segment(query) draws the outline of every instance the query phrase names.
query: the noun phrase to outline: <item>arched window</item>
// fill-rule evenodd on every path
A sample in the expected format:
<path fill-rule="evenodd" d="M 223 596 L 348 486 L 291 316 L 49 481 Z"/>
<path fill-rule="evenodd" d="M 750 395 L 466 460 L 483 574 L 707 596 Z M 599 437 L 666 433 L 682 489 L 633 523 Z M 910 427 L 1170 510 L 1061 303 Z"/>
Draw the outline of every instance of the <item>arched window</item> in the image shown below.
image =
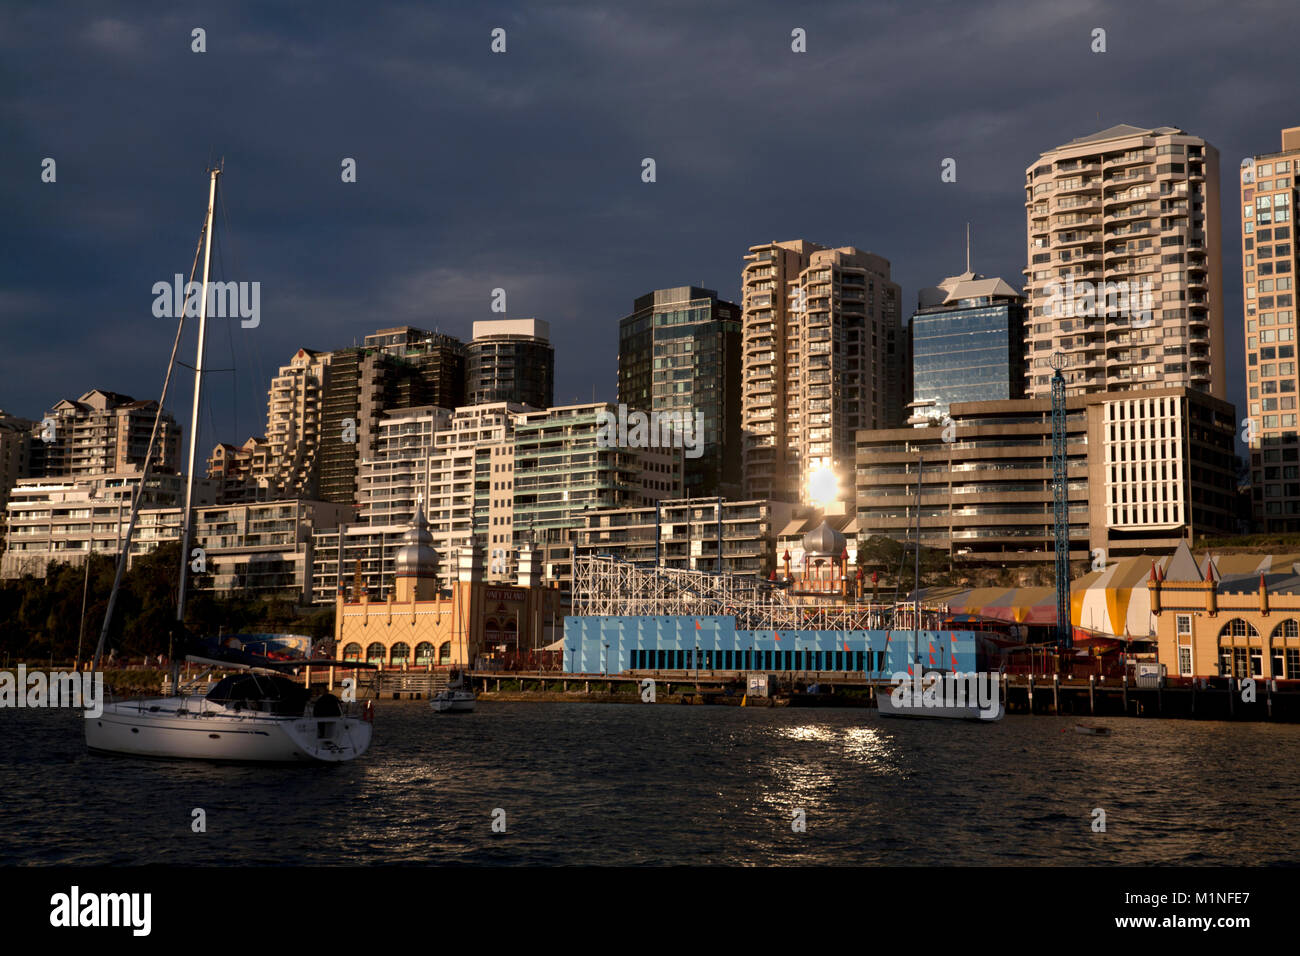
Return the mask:
<path fill-rule="evenodd" d="M 1280 622 L 1274 629 L 1270 638 L 1270 676 L 1279 679 L 1300 679 L 1300 622 L 1289 618 Z"/>
<path fill-rule="evenodd" d="M 395 666 L 399 666 L 407 663 L 410 657 L 410 648 L 408 644 L 404 642 L 399 642 L 393 645 L 390 654 L 390 663 Z"/>
<path fill-rule="evenodd" d="M 1235 618 L 1224 624 L 1219 635 L 1219 661 L 1221 675 L 1239 678 L 1263 675 L 1263 650 L 1259 643 L 1259 634 L 1255 627 L 1242 618 Z"/>
<path fill-rule="evenodd" d="M 416 644 L 414 661 L 417 666 L 425 666 L 433 663 L 434 651 L 434 647 L 432 643 L 427 641 Z"/>
<path fill-rule="evenodd" d="M 1300 622 L 1289 618 L 1279 623 L 1272 632 L 1271 639 L 1276 641 L 1288 638 L 1300 638 Z"/>
<path fill-rule="evenodd" d="M 1259 637 L 1258 631 L 1248 622 L 1240 618 L 1234 618 L 1225 624 L 1221 632 L 1221 638 L 1226 635 L 1234 638 L 1245 637 Z"/>
<path fill-rule="evenodd" d="M 346 645 L 343 650 L 342 659 L 346 661 L 360 661 L 361 657 L 361 644 L 353 642 Z"/>
<path fill-rule="evenodd" d="M 384 644 L 377 642 L 373 642 L 367 647 L 366 662 L 373 664 L 383 664 L 386 656 Z"/>
<path fill-rule="evenodd" d="M 450 664 L 452 657 L 452 641 L 444 641 L 439 648 L 439 655 L 438 659 L 440 664 Z"/>

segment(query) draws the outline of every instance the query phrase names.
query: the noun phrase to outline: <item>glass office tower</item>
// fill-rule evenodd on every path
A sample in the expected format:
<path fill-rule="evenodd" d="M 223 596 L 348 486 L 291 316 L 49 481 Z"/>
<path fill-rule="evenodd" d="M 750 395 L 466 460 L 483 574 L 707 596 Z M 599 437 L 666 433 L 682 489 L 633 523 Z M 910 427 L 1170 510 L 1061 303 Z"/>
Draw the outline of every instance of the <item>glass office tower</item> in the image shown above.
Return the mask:
<path fill-rule="evenodd" d="M 923 424 L 931 418 L 944 419 L 953 403 L 1016 399 L 1024 396 L 1024 337 L 1025 307 L 1023 297 L 1001 279 L 988 279 L 969 272 L 945 280 L 937 288 L 921 290 L 917 311 L 911 318 L 913 358 L 913 404 L 934 403 L 920 409 L 912 424 Z"/>

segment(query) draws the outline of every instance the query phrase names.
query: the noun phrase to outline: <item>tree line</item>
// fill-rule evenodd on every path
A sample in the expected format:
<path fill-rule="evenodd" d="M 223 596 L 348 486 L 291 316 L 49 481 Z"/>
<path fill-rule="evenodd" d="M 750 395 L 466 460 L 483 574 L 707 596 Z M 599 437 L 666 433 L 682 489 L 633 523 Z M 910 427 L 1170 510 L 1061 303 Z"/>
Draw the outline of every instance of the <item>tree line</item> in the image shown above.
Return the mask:
<path fill-rule="evenodd" d="M 30 575 L 0 585 L 0 653 L 8 660 L 72 662 L 79 655 L 85 661 L 93 655 L 106 612 L 116 568 L 116 556 L 91 555 L 88 580 L 85 566 L 51 562 L 44 580 Z M 113 651 L 117 660 L 167 655 L 174 630 L 180 545 L 173 541 L 136 558 L 123 578 L 104 652 Z M 199 574 L 188 577 L 185 625 L 195 635 L 249 632 L 293 632 L 319 638 L 333 633 L 333 608 L 299 609 L 290 599 L 216 595 L 203 589 L 210 586 L 210 576 Z M 85 621 L 81 613 L 85 594 Z"/>

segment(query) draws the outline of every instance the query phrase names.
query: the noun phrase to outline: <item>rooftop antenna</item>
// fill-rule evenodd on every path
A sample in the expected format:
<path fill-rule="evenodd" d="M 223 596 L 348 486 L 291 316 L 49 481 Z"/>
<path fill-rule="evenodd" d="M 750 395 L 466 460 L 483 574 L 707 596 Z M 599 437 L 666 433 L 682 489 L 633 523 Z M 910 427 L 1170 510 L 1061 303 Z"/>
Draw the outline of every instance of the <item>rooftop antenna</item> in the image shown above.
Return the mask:
<path fill-rule="evenodd" d="M 968 221 L 966 225 L 966 271 L 968 274 L 971 270 L 970 259 L 970 225 Z"/>

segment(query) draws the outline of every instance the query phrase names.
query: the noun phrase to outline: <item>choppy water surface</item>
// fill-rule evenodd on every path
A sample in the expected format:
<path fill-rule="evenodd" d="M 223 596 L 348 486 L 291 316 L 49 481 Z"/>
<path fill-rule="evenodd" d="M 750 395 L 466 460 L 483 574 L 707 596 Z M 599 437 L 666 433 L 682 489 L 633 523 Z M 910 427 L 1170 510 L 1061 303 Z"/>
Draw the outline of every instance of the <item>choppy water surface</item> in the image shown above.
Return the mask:
<path fill-rule="evenodd" d="M 379 703 L 373 748 L 362 760 L 339 766 L 259 767 L 149 761 L 91 755 L 84 750 L 80 717 L 67 711 L 0 710 L 0 863 L 41 864 L 732 864 L 1277 864 L 1300 860 L 1300 726 L 1096 718 L 1115 732 L 1107 738 L 1076 735 L 1073 718 L 1008 717 L 996 725 L 880 720 L 873 711 L 482 702 L 472 715 L 438 715 L 419 701 Z M 207 833 L 191 832 L 191 810 L 206 810 Z M 1106 833 L 1092 832 L 1093 808 L 1106 811 Z M 504 809 L 507 833 L 492 833 L 493 810 Z M 807 831 L 792 831 L 795 810 L 804 810 Z"/>

